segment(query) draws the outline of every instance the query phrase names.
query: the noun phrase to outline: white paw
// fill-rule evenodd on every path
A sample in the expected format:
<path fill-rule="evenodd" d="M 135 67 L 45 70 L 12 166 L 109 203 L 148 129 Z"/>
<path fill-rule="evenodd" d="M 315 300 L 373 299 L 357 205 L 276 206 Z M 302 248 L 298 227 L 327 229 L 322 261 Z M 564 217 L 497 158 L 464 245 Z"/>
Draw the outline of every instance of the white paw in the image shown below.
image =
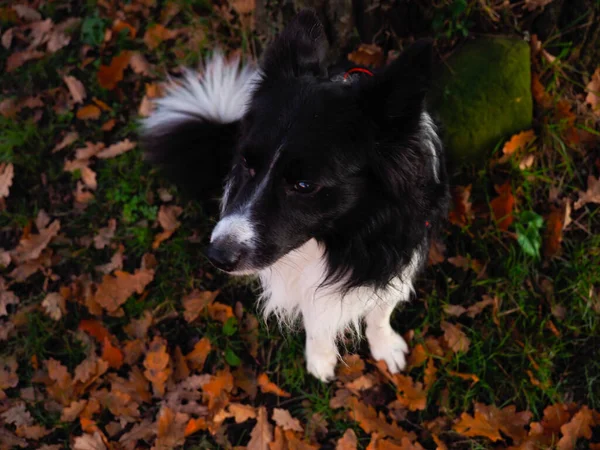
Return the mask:
<path fill-rule="evenodd" d="M 307 349 L 306 356 L 308 372 L 323 382 L 331 381 L 335 375 L 335 369 L 337 362 L 337 356 L 334 351 L 328 352 L 311 350 Z"/>
<path fill-rule="evenodd" d="M 382 360 L 386 362 L 390 373 L 397 373 L 403 370 L 406 366 L 406 357 L 409 352 L 408 345 L 404 339 L 390 328 L 389 330 L 380 330 L 376 333 L 369 334 L 367 330 L 367 336 L 372 356 L 376 360 Z"/>

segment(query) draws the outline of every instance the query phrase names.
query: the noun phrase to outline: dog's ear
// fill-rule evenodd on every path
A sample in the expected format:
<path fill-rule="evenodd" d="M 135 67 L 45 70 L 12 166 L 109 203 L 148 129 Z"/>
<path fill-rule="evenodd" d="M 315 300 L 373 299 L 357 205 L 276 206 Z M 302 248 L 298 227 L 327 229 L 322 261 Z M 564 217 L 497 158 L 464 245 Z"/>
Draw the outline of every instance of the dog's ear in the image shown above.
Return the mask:
<path fill-rule="evenodd" d="M 363 79 L 359 88 L 360 103 L 364 109 L 372 118 L 377 125 L 388 129 L 402 125 L 399 131 L 411 125 L 416 125 L 424 108 L 425 96 L 431 83 L 433 54 L 432 40 L 420 40 L 413 44 L 385 69 L 371 77 Z"/>
<path fill-rule="evenodd" d="M 262 68 L 266 78 L 283 78 L 298 77 L 304 75 L 322 76 L 327 74 L 324 62 L 328 44 L 324 29 L 315 12 L 308 8 L 299 12 L 279 35 L 275 39 L 266 50 L 263 59 Z"/>

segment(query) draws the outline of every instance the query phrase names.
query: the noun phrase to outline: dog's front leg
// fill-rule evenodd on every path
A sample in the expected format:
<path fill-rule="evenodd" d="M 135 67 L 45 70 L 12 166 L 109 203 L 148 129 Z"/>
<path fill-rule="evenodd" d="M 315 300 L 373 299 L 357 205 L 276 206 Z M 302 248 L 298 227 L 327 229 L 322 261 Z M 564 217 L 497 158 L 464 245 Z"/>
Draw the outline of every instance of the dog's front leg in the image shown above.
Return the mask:
<path fill-rule="evenodd" d="M 403 370 L 406 365 L 406 356 L 409 351 L 406 341 L 392 329 L 390 322 L 391 315 L 397 303 L 396 301 L 378 303 L 365 317 L 366 327 L 366 334 L 372 355 L 375 360 L 384 360 L 392 374 Z"/>
<path fill-rule="evenodd" d="M 335 369 L 338 357 L 335 334 L 331 332 L 330 324 L 322 316 L 320 319 L 308 311 L 303 311 L 303 319 L 306 336 L 306 346 L 305 350 L 306 354 L 307 370 L 317 378 L 324 382 L 331 381 L 335 375 Z"/>

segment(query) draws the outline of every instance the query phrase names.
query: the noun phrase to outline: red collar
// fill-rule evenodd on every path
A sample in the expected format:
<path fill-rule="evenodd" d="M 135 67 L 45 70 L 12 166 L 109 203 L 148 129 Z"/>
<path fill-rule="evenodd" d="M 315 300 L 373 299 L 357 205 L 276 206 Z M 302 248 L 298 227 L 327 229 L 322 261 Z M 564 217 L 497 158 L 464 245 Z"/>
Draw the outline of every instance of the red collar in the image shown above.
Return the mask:
<path fill-rule="evenodd" d="M 356 67 L 358 68 L 353 68 L 347 71 L 344 75 L 344 80 L 346 80 L 351 74 L 356 73 L 362 73 L 366 74 L 370 76 L 373 76 L 373 73 L 369 70 L 364 68 L 360 68 Z"/>

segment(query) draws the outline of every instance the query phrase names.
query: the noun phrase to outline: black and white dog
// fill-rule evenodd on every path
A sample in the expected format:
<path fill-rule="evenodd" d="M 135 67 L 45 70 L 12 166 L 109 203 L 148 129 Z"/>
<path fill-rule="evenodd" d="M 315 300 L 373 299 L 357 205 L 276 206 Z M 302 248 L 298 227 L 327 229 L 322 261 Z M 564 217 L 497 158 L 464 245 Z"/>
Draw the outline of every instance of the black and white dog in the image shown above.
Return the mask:
<path fill-rule="evenodd" d="M 266 50 L 259 69 L 227 60 L 218 51 L 206 64 L 201 78 L 190 72 L 158 102 L 156 110 L 144 123 L 143 139 L 148 158 L 172 173 L 180 181 L 205 196 L 215 181 L 223 188 L 220 219 L 213 231 L 207 254 L 214 266 L 233 275 L 257 274 L 262 285 L 262 306 L 266 315 L 273 314 L 284 324 L 301 318 L 306 332 L 306 356 L 308 371 L 325 382 L 333 377 L 338 355 L 336 340 L 348 330 L 359 330 L 363 318 L 372 356 L 385 361 L 392 373 L 404 369 L 407 344 L 392 328 L 389 319 L 397 303 L 409 300 L 415 277 L 426 262 L 432 234 L 447 212 L 448 190 L 443 151 L 434 123 L 423 105 L 430 78 L 432 54 L 430 42 L 417 42 L 382 72 L 373 74 L 363 69 L 328 76 L 324 61 L 327 43 L 323 28 L 313 11 L 301 11 Z"/>

